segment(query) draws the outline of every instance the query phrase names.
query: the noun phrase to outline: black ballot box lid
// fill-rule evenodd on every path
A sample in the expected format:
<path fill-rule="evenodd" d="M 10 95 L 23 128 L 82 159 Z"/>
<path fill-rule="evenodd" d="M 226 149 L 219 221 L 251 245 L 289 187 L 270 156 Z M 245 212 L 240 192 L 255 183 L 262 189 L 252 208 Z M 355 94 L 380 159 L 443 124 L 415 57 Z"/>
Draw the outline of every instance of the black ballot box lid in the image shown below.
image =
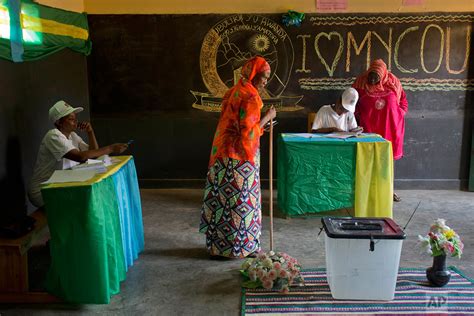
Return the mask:
<path fill-rule="evenodd" d="M 373 218 L 351 217 L 352 218 L 345 217 L 325 217 L 321 219 L 325 231 L 328 237 L 333 238 L 362 239 L 405 239 L 406 235 L 402 229 L 390 218 Z"/>

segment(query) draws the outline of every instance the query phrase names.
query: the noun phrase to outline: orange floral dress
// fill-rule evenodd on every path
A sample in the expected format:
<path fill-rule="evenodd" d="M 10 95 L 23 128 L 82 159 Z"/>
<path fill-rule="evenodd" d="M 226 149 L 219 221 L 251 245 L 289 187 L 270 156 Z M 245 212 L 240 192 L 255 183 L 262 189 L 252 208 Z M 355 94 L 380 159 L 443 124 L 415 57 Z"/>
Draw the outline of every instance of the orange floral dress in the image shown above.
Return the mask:
<path fill-rule="evenodd" d="M 261 220 L 261 199 L 259 169 L 259 154 L 260 136 L 264 133 L 260 126 L 260 114 L 263 102 L 251 80 L 258 73 L 271 68 L 262 57 L 255 57 L 242 68 L 242 79 L 226 93 L 223 99 L 221 116 L 215 133 L 211 152 L 201 213 L 200 232 L 206 234 L 206 246 L 210 255 L 234 258 L 242 258 L 260 250 Z"/>
<path fill-rule="evenodd" d="M 229 90 L 225 95 L 222 104 L 222 110 L 221 115 L 214 137 L 209 164 L 211 167 L 215 162 L 216 158 L 220 157 L 224 157 L 253 162 L 256 154 L 259 148 L 260 138 L 264 131 L 259 127 L 260 119 L 260 115 L 263 104 L 257 90 L 252 84 L 241 79 L 238 84 Z"/>

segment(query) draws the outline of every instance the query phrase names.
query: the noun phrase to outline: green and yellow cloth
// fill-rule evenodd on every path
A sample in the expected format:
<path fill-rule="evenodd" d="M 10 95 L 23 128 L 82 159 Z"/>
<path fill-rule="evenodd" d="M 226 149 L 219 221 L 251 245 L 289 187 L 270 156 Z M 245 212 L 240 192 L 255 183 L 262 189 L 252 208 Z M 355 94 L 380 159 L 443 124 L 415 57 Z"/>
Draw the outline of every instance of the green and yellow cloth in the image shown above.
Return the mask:
<path fill-rule="evenodd" d="M 37 60 L 61 50 L 65 48 L 69 48 L 75 51 L 86 55 L 90 54 L 91 48 L 91 44 L 88 27 L 87 16 L 85 13 L 77 13 L 49 7 L 35 3 L 29 0 L 0 0 L 0 58 L 17 62 Z"/>
<path fill-rule="evenodd" d="M 304 134 L 281 134 L 278 139 L 278 206 L 287 216 L 302 216 L 334 210 L 354 208 L 354 216 L 363 217 L 392 217 L 393 195 L 393 163 L 391 143 L 377 135 L 365 135 L 357 138 L 339 139 L 318 136 L 310 137 Z"/>

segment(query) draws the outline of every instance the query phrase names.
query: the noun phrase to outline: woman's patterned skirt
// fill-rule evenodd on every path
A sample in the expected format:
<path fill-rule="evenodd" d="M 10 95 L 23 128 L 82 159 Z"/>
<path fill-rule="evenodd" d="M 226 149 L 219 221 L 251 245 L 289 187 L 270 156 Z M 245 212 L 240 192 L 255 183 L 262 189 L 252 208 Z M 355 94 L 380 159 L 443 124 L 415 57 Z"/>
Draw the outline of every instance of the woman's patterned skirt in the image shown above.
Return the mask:
<path fill-rule="evenodd" d="M 254 252 L 260 251 L 261 217 L 261 197 L 259 171 L 259 153 L 255 158 L 255 163 L 228 158 L 218 158 L 208 171 L 201 215 L 200 232 L 206 234 L 206 245 L 210 255 L 234 258 L 243 258 Z"/>

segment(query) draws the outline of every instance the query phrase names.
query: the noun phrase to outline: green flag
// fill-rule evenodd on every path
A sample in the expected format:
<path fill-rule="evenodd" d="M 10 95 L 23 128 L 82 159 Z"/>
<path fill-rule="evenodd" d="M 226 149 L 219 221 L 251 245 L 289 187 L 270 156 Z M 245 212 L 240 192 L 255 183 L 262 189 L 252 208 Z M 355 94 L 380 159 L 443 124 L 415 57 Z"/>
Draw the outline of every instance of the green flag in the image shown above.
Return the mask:
<path fill-rule="evenodd" d="M 65 48 L 69 48 L 75 51 L 86 55 L 90 54 L 91 49 L 91 45 L 86 14 L 72 12 L 41 5 L 28 0 L 0 0 L 0 58 L 6 59 L 17 62 L 35 60 L 42 58 Z"/>

